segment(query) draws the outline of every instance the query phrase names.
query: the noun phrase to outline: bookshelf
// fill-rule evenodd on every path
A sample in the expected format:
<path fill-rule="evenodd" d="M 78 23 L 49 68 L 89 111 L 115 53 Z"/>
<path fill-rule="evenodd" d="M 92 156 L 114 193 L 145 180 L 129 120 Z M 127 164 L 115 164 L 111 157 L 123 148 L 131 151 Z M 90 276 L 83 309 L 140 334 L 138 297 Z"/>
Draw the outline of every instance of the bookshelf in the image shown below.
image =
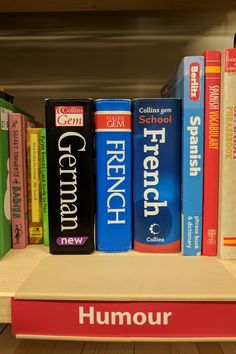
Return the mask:
<path fill-rule="evenodd" d="M 196 354 L 214 353 L 229 354 L 234 354 L 236 349 L 236 343 L 227 343 L 223 342 L 219 343 L 144 343 L 104 342 L 87 342 L 63 341 L 30 340 L 18 339 L 12 338 L 10 329 L 8 326 L 0 337 L 0 344 L 1 348 L 7 348 L 7 354 L 16 354 L 36 352 L 38 354 L 43 354 L 46 352 L 50 354 L 58 353 L 63 354 L 71 353 L 86 354 L 100 353 L 103 354 L 107 353 L 112 354 L 144 354 L 148 353 L 153 354 L 157 353 L 170 354 L 176 353 L 181 354 L 191 353 Z"/>
<path fill-rule="evenodd" d="M 4 70 L 1 77 L 1 85 L 16 97 L 16 104 L 33 113 L 42 123 L 44 119 L 44 97 L 111 97 L 158 97 L 161 86 L 168 78 L 184 55 L 199 54 L 205 49 L 223 48 L 232 45 L 236 16 L 236 5 L 234 0 L 189 2 L 184 0 L 172 1 L 98 1 L 33 1 L 24 0 L 19 1 L 3 2 L 0 6 L 0 38 L 2 51 L 1 60 Z M 52 270 L 60 258 L 48 255 L 48 249 L 43 246 L 31 246 L 21 251 L 11 250 L 0 262 L 0 322 L 11 323 L 11 298 L 15 296 L 18 301 L 26 298 L 58 300 L 63 301 L 82 298 L 81 289 L 71 289 L 71 299 L 67 290 L 60 291 L 63 284 L 56 283 L 45 296 L 45 282 L 35 283 L 36 274 L 53 280 Z M 196 271 L 198 265 L 202 269 L 200 275 L 205 276 L 209 269 L 209 277 L 213 276 L 212 266 L 217 263 L 217 269 L 215 280 L 207 278 L 203 284 L 199 277 L 199 287 L 195 287 L 191 279 L 183 295 L 170 273 L 166 279 L 161 278 L 160 287 L 165 289 L 164 293 L 156 288 L 151 289 L 147 287 L 142 297 L 133 294 L 132 301 L 147 300 L 151 298 L 155 300 L 177 301 L 184 298 L 189 301 L 236 302 L 235 280 L 236 276 L 236 261 L 222 261 L 203 258 L 196 261 L 196 265 L 192 265 L 192 260 L 175 255 L 172 263 L 182 267 L 187 271 Z M 154 256 L 134 254 L 132 252 L 126 255 L 114 255 L 115 263 L 120 262 L 118 258 L 151 262 Z M 95 283 L 90 289 L 89 301 L 103 299 L 96 296 L 98 288 Z M 109 256 L 99 254 L 95 254 L 85 259 L 97 263 Z M 174 340 L 191 341 L 202 340 L 203 337 L 174 338 Z M 105 301 L 120 300 L 107 291 Z M 123 288 L 123 295 L 126 294 L 126 300 L 130 299 L 131 291 Z M 161 259 L 168 260 L 169 256 L 156 256 L 157 267 Z M 235 336 L 220 338 L 226 341 L 235 340 Z M 203 340 L 216 341 L 216 337 L 205 337 Z M 174 283 L 166 297 L 170 280 Z M 118 272 L 117 266 L 110 271 L 117 270 L 119 277 L 126 271 Z M 220 285 L 227 279 L 226 289 Z M 62 271 L 62 279 L 66 280 L 66 274 Z M 169 338 L 157 338 L 156 340 L 172 340 Z M 137 341 L 138 337 L 125 339 Z M 112 285 L 120 286 L 120 282 Z M 78 258 L 72 258 L 76 263 Z M 31 335 L 18 335 L 22 337 Z"/>

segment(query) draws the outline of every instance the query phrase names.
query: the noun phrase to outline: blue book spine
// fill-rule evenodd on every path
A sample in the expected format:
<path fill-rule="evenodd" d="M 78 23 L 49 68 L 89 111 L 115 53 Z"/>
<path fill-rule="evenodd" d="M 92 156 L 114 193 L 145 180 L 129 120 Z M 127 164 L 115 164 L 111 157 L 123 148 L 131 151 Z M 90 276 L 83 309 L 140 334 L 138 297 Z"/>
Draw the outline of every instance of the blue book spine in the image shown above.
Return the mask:
<path fill-rule="evenodd" d="M 180 98 L 183 100 L 182 135 L 182 203 L 181 209 L 182 219 L 182 249 L 183 255 L 190 256 L 200 255 L 202 244 L 202 215 L 203 193 L 203 152 L 204 130 L 204 57 L 200 56 L 193 56 L 183 58 L 176 75 L 165 87 L 162 91 L 165 96 Z"/>
<path fill-rule="evenodd" d="M 131 138 L 131 100 L 123 99 L 100 99 L 95 102 L 96 106 L 95 119 L 96 153 L 96 244 L 98 250 L 108 252 L 118 252 L 127 251 L 132 248 L 132 179 L 131 174 L 132 170 L 131 155 L 131 149 L 132 145 Z"/>
<path fill-rule="evenodd" d="M 181 221 L 180 212 L 180 160 L 181 152 L 180 148 L 181 140 L 181 100 L 177 99 L 135 99 L 133 105 L 133 164 L 134 186 L 133 190 L 134 208 L 134 250 L 142 252 L 180 252 L 180 237 L 181 233 L 180 226 Z"/>

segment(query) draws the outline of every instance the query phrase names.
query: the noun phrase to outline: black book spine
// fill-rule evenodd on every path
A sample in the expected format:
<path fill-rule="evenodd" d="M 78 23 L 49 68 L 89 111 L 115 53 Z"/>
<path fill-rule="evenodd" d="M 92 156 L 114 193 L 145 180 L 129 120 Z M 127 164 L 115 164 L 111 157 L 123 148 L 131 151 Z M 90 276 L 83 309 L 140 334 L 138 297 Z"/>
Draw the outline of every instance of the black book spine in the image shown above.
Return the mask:
<path fill-rule="evenodd" d="M 49 220 L 49 230 L 50 252 L 54 254 L 86 254 L 91 253 L 94 249 L 94 210 L 95 200 L 94 177 L 94 160 L 93 127 L 94 103 L 91 99 L 47 99 L 46 104 L 47 157 L 48 169 L 48 198 Z"/>

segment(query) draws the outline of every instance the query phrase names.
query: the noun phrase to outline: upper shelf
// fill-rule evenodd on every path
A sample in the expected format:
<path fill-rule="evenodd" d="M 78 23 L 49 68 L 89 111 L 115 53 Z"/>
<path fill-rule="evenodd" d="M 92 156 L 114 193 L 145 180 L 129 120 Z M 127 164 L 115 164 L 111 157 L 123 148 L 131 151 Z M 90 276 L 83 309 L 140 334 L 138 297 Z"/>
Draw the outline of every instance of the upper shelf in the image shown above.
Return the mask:
<path fill-rule="evenodd" d="M 54 12 L 61 11 L 59 12 L 68 11 L 108 11 L 153 10 L 164 10 L 171 9 L 175 10 L 182 9 L 231 9 L 236 8 L 236 4 L 235 0 L 214 0 L 216 1 L 206 0 L 193 1 L 185 0 L 145 0 L 147 1 L 139 0 L 117 0 L 113 1 L 107 0 L 82 0 L 78 1 L 74 0 L 43 0 L 39 1 L 33 0 L 13 0 L 11 1 L 1 1 L 0 8 L 0 12 Z"/>

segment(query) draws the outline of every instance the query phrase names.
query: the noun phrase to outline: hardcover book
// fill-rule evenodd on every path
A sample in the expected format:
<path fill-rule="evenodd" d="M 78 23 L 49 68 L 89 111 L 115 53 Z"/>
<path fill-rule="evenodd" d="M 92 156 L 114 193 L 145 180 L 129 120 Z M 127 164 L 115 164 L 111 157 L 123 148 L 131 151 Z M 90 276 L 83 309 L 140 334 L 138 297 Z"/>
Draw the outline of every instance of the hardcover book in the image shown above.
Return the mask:
<path fill-rule="evenodd" d="M 127 251 L 132 248 L 132 185 L 131 172 L 132 168 L 131 159 L 131 100 L 125 99 L 101 99 L 96 101 L 95 125 L 96 139 L 96 244 L 98 250 L 108 252 L 118 252 Z"/>
<path fill-rule="evenodd" d="M 181 134 L 181 100 L 177 99 L 163 99 L 136 99 L 133 103 L 133 187 L 134 213 L 134 250 L 142 252 L 180 252 L 180 238 L 181 234 L 180 225 L 180 160 L 181 152 L 180 148 Z"/>
<path fill-rule="evenodd" d="M 203 195 L 203 226 L 202 255 L 209 256 L 217 256 L 218 224 L 218 204 L 219 182 L 219 154 L 220 132 L 220 86 L 221 55 L 220 51 L 208 50 L 203 53 L 205 64 L 205 76 L 204 81 L 205 89 L 204 130 L 204 172 Z"/>
<path fill-rule="evenodd" d="M 42 215 L 43 235 L 43 241 L 44 245 L 48 246 L 49 244 L 49 237 L 48 216 L 48 201 L 47 180 L 47 166 L 46 145 L 46 129 L 41 127 L 40 132 L 40 147 L 41 167 L 41 177 L 42 197 Z"/>
<path fill-rule="evenodd" d="M 236 179 L 236 48 L 224 49 L 222 60 L 222 69 L 221 114 L 221 129 L 220 152 L 220 161 L 219 208 L 219 257 L 226 259 L 236 259 L 236 195 L 235 191 Z"/>
<path fill-rule="evenodd" d="M 19 113 L 9 113 L 9 128 L 10 150 L 10 183 L 11 205 L 12 236 L 12 248 L 25 248 L 28 243 L 28 219 L 27 196 L 27 172 L 26 165 L 26 138 L 27 118 L 23 115 Z"/>
<path fill-rule="evenodd" d="M 46 102 L 46 130 L 47 136 L 48 190 L 49 229 L 50 251 L 54 254 L 82 254 L 91 253 L 94 248 L 94 208 L 95 200 L 94 177 L 94 157 L 93 134 L 94 102 L 89 99 L 48 99 Z"/>
<path fill-rule="evenodd" d="M 179 66 L 177 72 L 171 80 L 162 88 L 162 97 L 172 97 L 181 98 L 183 103 L 182 110 L 182 177 L 181 186 L 182 200 L 181 204 L 182 226 L 182 254 L 188 256 L 201 255 L 202 241 L 202 217 L 203 195 L 203 151 L 204 117 L 204 56 L 191 56 L 189 57 L 184 57 Z"/>
<path fill-rule="evenodd" d="M 40 132 L 40 128 L 27 128 L 27 163 L 28 185 L 28 209 L 29 231 L 29 244 L 35 244 L 42 243 L 42 207 L 41 184 L 41 179 L 40 156 L 40 138 L 39 140 Z"/>

